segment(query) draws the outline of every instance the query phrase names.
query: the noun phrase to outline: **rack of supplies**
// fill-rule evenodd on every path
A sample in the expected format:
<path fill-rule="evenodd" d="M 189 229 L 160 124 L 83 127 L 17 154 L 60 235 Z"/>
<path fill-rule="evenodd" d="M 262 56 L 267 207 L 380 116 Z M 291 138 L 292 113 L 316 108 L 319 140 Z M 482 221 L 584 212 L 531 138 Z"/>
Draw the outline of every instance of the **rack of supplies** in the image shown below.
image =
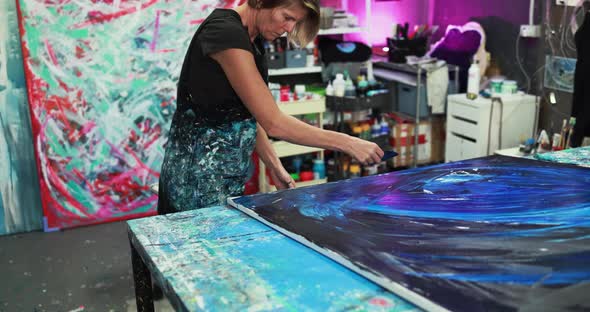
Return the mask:
<path fill-rule="evenodd" d="M 425 102 L 427 107 L 427 102 L 423 98 L 426 88 L 424 80 L 426 75 L 431 72 L 441 67 L 426 67 L 422 64 L 393 63 L 391 62 L 375 62 L 373 72 L 376 78 L 414 86 L 416 86 L 415 103 L 415 121 L 416 125 L 420 124 L 421 115 L 425 116 Z M 455 89 L 448 88 L 457 93 L 459 89 L 459 67 L 454 65 L 444 64 L 448 67 L 449 73 L 453 72 L 454 76 L 454 85 L 449 84 Z M 413 158 L 412 163 L 412 167 L 416 167 L 418 161 L 419 131 L 414 131 Z"/>
<path fill-rule="evenodd" d="M 279 108 L 286 114 L 294 116 L 312 114 L 316 115 L 318 126 L 323 129 L 323 114 L 326 110 L 325 98 L 314 100 L 283 102 L 278 103 Z M 283 141 L 274 141 L 272 145 L 278 157 L 281 158 L 306 154 L 315 152 L 319 153 L 319 159 L 324 160 L 324 149 L 298 145 Z M 266 173 L 266 168 L 263 162 L 259 160 L 259 186 L 260 192 L 270 192 L 276 190 L 274 186 L 269 184 Z M 296 182 L 296 186 L 299 187 L 326 183 L 328 179 L 324 178 L 307 181 Z"/>

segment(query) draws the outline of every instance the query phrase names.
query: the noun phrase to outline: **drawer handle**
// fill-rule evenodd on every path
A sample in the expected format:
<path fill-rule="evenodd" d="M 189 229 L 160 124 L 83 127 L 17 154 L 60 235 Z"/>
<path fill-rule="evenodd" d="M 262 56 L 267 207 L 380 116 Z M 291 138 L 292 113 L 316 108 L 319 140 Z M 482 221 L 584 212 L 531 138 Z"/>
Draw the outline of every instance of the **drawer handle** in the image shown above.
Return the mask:
<path fill-rule="evenodd" d="M 471 138 L 464 135 L 459 134 L 455 132 L 451 132 L 451 134 L 462 139 L 467 140 L 471 142 L 475 143 L 478 141 L 475 139 Z"/>
<path fill-rule="evenodd" d="M 452 117 L 461 121 L 462 121 L 476 125 L 478 124 L 478 122 L 473 120 L 472 120 L 462 117 L 456 115 L 452 115 Z"/>

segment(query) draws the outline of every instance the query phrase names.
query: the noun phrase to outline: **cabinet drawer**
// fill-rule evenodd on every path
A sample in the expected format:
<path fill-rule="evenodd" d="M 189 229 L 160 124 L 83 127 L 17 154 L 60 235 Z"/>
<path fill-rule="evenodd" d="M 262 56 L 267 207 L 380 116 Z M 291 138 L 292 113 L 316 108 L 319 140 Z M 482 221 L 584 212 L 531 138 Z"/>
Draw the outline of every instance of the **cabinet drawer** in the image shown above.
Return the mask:
<path fill-rule="evenodd" d="M 453 116 L 456 118 L 465 120 L 469 122 L 472 122 L 476 124 L 480 122 L 481 110 L 474 107 L 455 102 L 451 102 L 449 105 L 449 110 L 448 115 L 449 117 Z"/>
<path fill-rule="evenodd" d="M 480 145 L 475 141 L 471 139 L 449 131 L 447 134 L 447 142 L 445 152 L 445 161 L 448 162 L 456 161 L 480 157 L 485 155 L 481 155 L 480 149 Z"/>
<path fill-rule="evenodd" d="M 449 132 L 447 132 L 446 142 L 445 147 L 445 162 L 450 162 L 457 161 L 461 159 L 461 154 L 460 149 L 461 143 L 461 139 L 454 135 Z"/>
<path fill-rule="evenodd" d="M 479 145 L 475 142 L 471 141 L 467 139 L 461 139 L 461 159 L 468 159 L 480 157 L 485 155 L 480 155 L 479 149 Z"/>
<path fill-rule="evenodd" d="M 448 131 L 462 135 L 470 138 L 474 140 L 478 140 L 478 135 L 480 132 L 477 123 L 466 119 L 464 119 L 455 115 L 449 115 L 447 121 L 447 127 Z"/>

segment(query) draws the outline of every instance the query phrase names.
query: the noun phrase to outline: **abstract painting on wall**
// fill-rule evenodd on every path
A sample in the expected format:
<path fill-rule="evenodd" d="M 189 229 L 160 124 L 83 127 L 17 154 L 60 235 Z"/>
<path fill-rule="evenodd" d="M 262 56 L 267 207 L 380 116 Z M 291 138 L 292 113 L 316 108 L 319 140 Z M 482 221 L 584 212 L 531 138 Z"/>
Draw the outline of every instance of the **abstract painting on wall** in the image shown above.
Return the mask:
<path fill-rule="evenodd" d="M 27 101 L 25 80 L 18 27 L 16 4 L 14 0 L 0 0 L 0 235 L 36 230 L 42 229 L 42 213 L 38 178 L 34 155 L 29 108 Z"/>
<path fill-rule="evenodd" d="M 427 310 L 485 311 L 589 310 L 587 295 L 590 291 L 590 169 L 571 165 L 508 157 L 495 156 L 434 166 L 292 190 L 230 199 L 231 205 L 340 263 Z"/>
<path fill-rule="evenodd" d="M 157 182 L 169 126 L 175 107 L 176 85 L 186 50 L 195 31 L 202 20 L 216 7 L 230 7 L 235 5 L 234 0 L 181 0 L 61 1 L 18 0 L 20 28 L 36 158 L 38 163 L 46 230 L 64 228 L 155 214 L 157 196 L 150 192 L 149 185 Z"/>

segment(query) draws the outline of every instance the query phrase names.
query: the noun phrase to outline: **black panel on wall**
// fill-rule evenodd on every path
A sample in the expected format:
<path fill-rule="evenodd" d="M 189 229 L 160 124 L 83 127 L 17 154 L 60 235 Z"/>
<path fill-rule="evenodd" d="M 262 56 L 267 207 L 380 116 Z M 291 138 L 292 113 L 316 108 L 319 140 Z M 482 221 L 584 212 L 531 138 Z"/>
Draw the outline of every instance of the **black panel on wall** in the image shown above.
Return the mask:
<path fill-rule="evenodd" d="M 583 17 L 584 12 L 590 8 L 590 0 L 585 4 L 585 8 L 580 9 L 575 12 L 573 7 L 568 7 L 556 5 L 554 1 L 547 0 L 542 3 L 543 14 L 544 49 L 539 50 L 539 57 L 544 65 L 546 56 L 554 56 L 572 58 L 577 58 L 577 53 L 573 39 L 573 33 L 570 27 L 570 22 L 572 19 L 572 14 Z M 572 115 L 572 107 L 573 93 L 544 87 L 543 83 L 544 69 L 539 76 L 539 86 L 541 91 L 542 99 L 540 122 L 540 129 L 545 129 L 550 133 L 559 133 L 562 125 L 563 119 L 568 118 Z M 556 102 L 555 105 L 551 103 L 552 94 Z"/>

